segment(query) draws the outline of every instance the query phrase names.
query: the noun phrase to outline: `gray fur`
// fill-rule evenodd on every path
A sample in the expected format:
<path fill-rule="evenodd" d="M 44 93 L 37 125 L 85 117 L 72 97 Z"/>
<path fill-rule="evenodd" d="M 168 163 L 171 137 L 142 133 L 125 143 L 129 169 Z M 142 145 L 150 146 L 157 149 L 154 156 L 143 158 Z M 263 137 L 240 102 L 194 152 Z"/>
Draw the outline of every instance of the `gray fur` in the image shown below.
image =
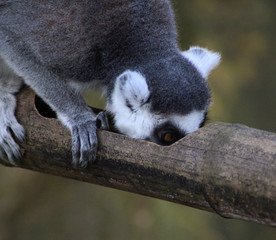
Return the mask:
<path fill-rule="evenodd" d="M 15 75 L 13 71 L 6 65 L 0 56 L 0 158 L 1 158 L 15 165 L 18 158 L 20 158 L 20 153 L 19 148 L 12 136 L 12 132 L 15 136 L 15 137 L 22 141 L 24 138 L 24 130 L 22 126 L 18 123 L 14 115 L 15 110 L 16 106 L 16 99 L 14 95 L 20 88 L 22 83 L 22 79 Z"/>
<path fill-rule="evenodd" d="M 95 160 L 97 147 L 96 124 L 97 119 L 102 122 L 102 126 L 106 127 L 106 121 L 102 114 L 98 118 L 87 106 L 79 91 L 80 87 L 75 88 L 71 86 L 86 86 L 89 82 L 97 81 L 97 85 L 106 90 L 108 98 L 114 89 L 115 79 L 121 74 L 128 69 L 140 72 L 146 77 L 150 93 L 151 108 L 153 112 L 185 114 L 193 110 L 206 110 L 210 96 L 207 84 L 193 65 L 181 55 L 176 43 L 177 36 L 173 14 L 168 0 L 150 0 L 146 1 L 136 0 L 81 0 L 77 1 L 69 0 L 54 1 L 50 0 L 0 0 L 0 56 L 4 60 L 0 60 L 0 117 L 4 123 L 0 122 L 0 157 L 6 154 L 13 164 L 19 156 L 18 147 L 9 132 L 3 129 L 9 129 L 21 140 L 23 136 L 23 129 L 14 118 L 15 100 L 13 94 L 18 91 L 22 80 L 28 85 L 46 102 L 50 105 L 64 125 L 71 131 L 73 147 L 73 163 L 84 167 Z M 11 75 L 1 73 L 9 68 L 13 70 Z M 8 107 L 7 101 L 11 104 L 8 111 L 4 110 Z"/>

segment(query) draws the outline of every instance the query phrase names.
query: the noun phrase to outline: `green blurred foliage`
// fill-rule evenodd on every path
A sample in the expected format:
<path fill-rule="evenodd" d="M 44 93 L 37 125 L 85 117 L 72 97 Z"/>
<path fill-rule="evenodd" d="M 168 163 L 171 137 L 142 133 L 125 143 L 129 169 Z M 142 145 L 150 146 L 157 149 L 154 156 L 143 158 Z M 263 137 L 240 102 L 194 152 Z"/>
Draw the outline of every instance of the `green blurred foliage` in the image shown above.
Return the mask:
<path fill-rule="evenodd" d="M 237 220 L 227 220 L 213 214 L 172 203 L 80 182 L 31 172 L 25 170 L 0 167 L 0 240 L 39 240 L 58 239 L 62 240 L 79 239 L 119 240 L 130 239 L 165 239 L 193 239 L 220 240 L 229 239 L 242 240 L 275 239 L 276 233 L 275 229 L 260 225 Z M 188 1 L 174 0 L 173 5 L 175 10 L 179 33 L 179 43 L 182 49 L 186 49 L 191 45 L 199 45 L 222 53 L 222 62 L 218 69 L 214 71 L 209 80 L 213 95 L 213 105 L 210 110 L 211 121 L 217 121 L 236 122 L 271 131 L 276 131 L 276 98 L 275 63 L 275 1 L 269 0 L 220 0 L 200 0 Z M 103 107 L 105 101 L 97 102 L 99 95 L 87 91 L 84 95 L 88 98 L 93 95 L 89 102 L 94 106 Z"/>

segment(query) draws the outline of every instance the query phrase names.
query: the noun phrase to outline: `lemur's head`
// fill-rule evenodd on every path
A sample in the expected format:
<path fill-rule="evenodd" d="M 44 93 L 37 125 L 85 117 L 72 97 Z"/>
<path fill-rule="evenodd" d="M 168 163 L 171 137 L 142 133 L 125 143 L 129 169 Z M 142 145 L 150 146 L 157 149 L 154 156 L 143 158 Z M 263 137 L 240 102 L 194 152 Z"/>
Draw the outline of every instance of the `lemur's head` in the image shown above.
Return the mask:
<path fill-rule="evenodd" d="M 107 104 L 107 109 L 114 117 L 115 127 L 122 133 L 134 138 L 145 139 L 164 145 L 168 145 L 173 143 L 184 136 L 195 131 L 204 124 L 206 117 L 206 113 L 210 103 L 210 95 L 208 85 L 206 80 L 209 74 L 219 63 L 220 59 L 220 55 L 203 48 L 193 47 L 188 50 L 171 57 L 150 63 L 146 66 L 132 70 L 128 70 L 123 73 L 116 79 L 114 87 Z"/>

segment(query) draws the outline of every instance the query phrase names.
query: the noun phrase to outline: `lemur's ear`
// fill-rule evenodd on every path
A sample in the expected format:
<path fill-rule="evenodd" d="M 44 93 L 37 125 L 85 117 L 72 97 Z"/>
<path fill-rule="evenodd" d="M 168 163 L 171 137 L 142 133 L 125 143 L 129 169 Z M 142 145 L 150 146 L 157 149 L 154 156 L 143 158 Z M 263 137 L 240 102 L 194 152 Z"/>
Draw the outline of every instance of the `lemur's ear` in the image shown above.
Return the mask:
<path fill-rule="evenodd" d="M 221 57 L 219 53 L 213 52 L 207 49 L 198 47 L 192 47 L 187 51 L 181 53 L 196 67 L 203 77 L 204 78 L 206 79 L 210 73 L 214 68 L 218 66 Z"/>
<path fill-rule="evenodd" d="M 127 70 L 122 74 L 118 77 L 118 81 L 119 87 L 121 93 L 124 97 L 128 106 L 128 107 L 133 108 L 139 107 L 141 106 L 148 101 L 150 94 L 149 90 L 148 85 L 144 76 L 138 72 L 134 71 Z"/>

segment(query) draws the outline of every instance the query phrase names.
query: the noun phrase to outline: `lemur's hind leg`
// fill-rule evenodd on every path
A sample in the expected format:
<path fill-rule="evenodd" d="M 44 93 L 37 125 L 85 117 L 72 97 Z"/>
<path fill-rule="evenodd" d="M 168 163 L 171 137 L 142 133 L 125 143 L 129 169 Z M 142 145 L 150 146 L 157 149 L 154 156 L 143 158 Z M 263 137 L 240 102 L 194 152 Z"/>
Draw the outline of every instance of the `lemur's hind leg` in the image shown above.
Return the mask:
<path fill-rule="evenodd" d="M 23 142 L 24 136 L 24 129 L 18 122 L 15 116 L 16 100 L 15 94 L 19 91 L 22 85 L 23 80 L 19 77 L 11 70 L 0 56 L 0 158 L 14 165 L 18 165 L 16 163 L 21 156 L 19 147 L 14 138 L 14 137 Z"/>

